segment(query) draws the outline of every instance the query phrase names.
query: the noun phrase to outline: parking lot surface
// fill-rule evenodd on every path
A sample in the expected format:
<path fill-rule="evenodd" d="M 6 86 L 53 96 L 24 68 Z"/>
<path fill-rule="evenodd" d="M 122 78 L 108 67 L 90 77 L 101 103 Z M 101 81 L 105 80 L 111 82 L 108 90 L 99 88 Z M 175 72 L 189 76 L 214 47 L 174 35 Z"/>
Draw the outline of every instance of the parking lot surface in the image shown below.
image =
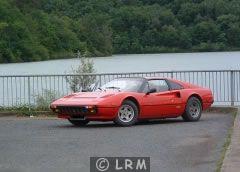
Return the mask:
<path fill-rule="evenodd" d="M 90 157 L 97 156 L 139 156 L 150 157 L 151 163 L 151 172 L 186 172 L 191 171 L 198 172 L 214 172 L 216 168 L 218 160 L 220 159 L 222 149 L 229 130 L 233 124 L 233 116 L 229 114 L 217 113 L 204 113 L 199 122 L 184 122 L 181 118 L 160 120 L 142 123 L 131 127 L 122 128 L 116 126 L 110 122 L 107 123 L 93 122 L 84 127 L 73 127 L 67 120 L 23 118 L 4 117 L 0 118 L 0 171 L 70 171 L 89 172 Z"/>

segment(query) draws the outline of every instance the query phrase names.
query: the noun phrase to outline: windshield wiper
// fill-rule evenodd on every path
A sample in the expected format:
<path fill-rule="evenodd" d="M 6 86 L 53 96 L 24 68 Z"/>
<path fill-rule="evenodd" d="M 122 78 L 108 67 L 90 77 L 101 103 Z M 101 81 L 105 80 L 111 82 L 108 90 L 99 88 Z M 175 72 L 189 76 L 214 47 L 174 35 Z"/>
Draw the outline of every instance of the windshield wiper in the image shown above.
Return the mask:
<path fill-rule="evenodd" d="M 121 90 L 120 87 L 116 87 L 113 86 L 109 87 L 105 87 L 105 89 L 116 89 L 120 91 Z"/>

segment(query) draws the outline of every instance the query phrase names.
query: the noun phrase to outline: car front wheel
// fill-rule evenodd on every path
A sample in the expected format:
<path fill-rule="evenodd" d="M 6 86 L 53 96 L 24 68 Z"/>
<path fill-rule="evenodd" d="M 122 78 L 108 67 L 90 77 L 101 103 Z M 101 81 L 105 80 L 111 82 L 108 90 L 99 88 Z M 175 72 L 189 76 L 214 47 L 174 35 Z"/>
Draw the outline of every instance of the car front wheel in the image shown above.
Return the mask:
<path fill-rule="evenodd" d="M 138 114 L 138 109 L 135 103 L 129 100 L 125 100 L 122 104 L 119 109 L 116 117 L 114 121 L 117 124 L 121 126 L 129 126 L 133 125 L 137 122 Z"/>
<path fill-rule="evenodd" d="M 184 114 L 182 116 L 185 121 L 198 121 L 200 119 L 202 112 L 202 106 L 201 102 L 198 98 L 194 97 L 190 97 L 187 103 Z"/>

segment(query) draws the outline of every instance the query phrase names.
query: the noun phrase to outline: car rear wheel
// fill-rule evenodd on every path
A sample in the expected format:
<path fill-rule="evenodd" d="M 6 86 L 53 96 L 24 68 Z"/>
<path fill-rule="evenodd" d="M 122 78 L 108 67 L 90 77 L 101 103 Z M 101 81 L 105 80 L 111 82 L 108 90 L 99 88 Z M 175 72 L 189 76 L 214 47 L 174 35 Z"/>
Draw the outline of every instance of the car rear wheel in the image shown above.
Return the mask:
<path fill-rule="evenodd" d="M 138 114 L 138 109 L 135 103 L 129 100 L 125 100 L 120 107 L 118 111 L 117 117 L 115 118 L 114 122 L 119 125 L 122 126 L 129 126 L 133 125 L 137 122 Z"/>
<path fill-rule="evenodd" d="M 184 114 L 182 116 L 185 121 L 198 121 L 200 119 L 202 112 L 202 106 L 201 102 L 198 98 L 194 97 L 190 97 L 187 103 Z"/>
<path fill-rule="evenodd" d="M 68 119 L 68 121 L 72 124 L 76 126 L 84 126 L 88 124 L 89 122 L 89 120 L 84 119 L 86 120 L 72 119 Z"/>

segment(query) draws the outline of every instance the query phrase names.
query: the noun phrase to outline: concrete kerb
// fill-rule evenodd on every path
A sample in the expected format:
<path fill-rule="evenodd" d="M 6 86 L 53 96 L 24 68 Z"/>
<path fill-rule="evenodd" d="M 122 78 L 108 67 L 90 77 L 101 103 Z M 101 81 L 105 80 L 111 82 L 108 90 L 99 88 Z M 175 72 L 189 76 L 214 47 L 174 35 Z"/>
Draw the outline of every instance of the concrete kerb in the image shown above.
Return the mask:
<path fill-rule="evenodd" d="M 221 170 L 221 172 L 236 172 L 240 170 L 240 108 L 239 106 L 238 110 L 234 123 L 231 139 L 229 147 L 227 149 L 223 162 Z"/>

